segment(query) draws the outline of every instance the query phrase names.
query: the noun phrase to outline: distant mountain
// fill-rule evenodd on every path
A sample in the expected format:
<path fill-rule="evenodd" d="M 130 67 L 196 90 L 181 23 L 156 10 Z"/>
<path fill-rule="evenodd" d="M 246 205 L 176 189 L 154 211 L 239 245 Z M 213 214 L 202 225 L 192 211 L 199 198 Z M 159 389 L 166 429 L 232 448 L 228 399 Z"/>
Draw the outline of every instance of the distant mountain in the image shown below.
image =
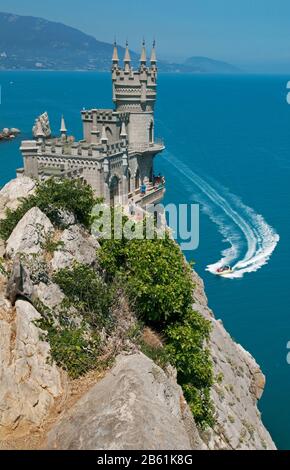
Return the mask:
<path fill-rule="evenodd" d="M 88 70 L 109 71 L 111 67 L 111 60 L 113 48 L 112 44 L 100 41 L 76 29 L 63 24 L 29 16 L 23 16 L 0 12 L 0 70 L 10 69 L 31 70 L 35 69 L 66 70 Z M 208 72 L 219 73 L 231 73 L 238 70 L 231 65 L 201 57 L 192 57 L 182 64 L 159 61 L 158 66 L 160 71 L 165 72 L 198 73 Z M 135 68 L 139 63 L 139 55 L 131 51 L 132 64 Z M 120 58 L 124 57 L 124 47 L 118 46 Z"/>
<path fill-rule="evenodd" d="M 39 18 L 17 15 L 6 13 L 0 13 L 0 69 L 38 69 L 71 70 L 81 69 L 82 70 L 90 70 L 94 69 L 103 70 L 110 70 L 111 65 L 112 45 L 98 40 L 76 29 L 63 24 L 49 21 Z M 121 58 L 124 53 L 124 48 L 119 48 Z M 137 55 L 132 52 L 132 59 L 136 61 Z"/>
<path fill-rule="evenodd" d="M 194 56 L 186 60 L 183 64 L 187 67 L 192 67 L 193 69 L 192 71 L 203 73 L 215 73 L 219 74 L 226 73 L 224 74 L 231 73 L 236 73 L 240 72 L 240 69 L 228 63 L 221 61 L 215 60 L 205 57 Z"/>

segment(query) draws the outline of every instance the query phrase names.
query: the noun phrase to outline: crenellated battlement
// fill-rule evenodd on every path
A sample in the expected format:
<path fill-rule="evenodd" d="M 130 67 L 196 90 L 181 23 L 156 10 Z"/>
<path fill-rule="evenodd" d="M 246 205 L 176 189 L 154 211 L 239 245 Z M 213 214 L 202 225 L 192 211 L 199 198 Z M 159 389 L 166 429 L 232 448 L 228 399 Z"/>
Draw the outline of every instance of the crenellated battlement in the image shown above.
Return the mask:
<path fill-rule="evenodd" d="M 124 68 L 120 67 L 116 44 L 115 43 L 113 54 L 112 78 L 113 84 L 113 100 L 116 106 L 116 111 L 123 111 L 127 110 L 132 113 L 147 112 L 153 112 L 157 93 L 156 88 L 157 76 L 156 55 L 154 42 L 151 54 L 150 65 L 147 65 L 145 42 L 143 40 L 139 70 L 133 70 L 128 46 L 127 42 L 126 47 L 124 61 Z"/>
<path fill-rule="evenodd" d="M 57 139 L 53 137 L 47 112 L 36 119 L 33 129 L 33 133 L 35 140 L 23 141 L 20 149 L 22 153 L 24 162 L 24 174 L 41 179 L 53 176 L 69 178 L 80 178 L 92 186 L 97 196 L 104 197 L 106 201 L 112 203 L 117 197 L 117 202 L 126 202 L 129 196 L 140 192 L 140 185 L 151 187 L 154 180 L 153 163 L 154 157 L 164 149 L 163 142 L 156 140 L 154 134 L 154 108 L 157 90 L 156 86 L 157 78 L 156 56 L 154 43 L 149 66 L 147 64 L 145 44 L 143 41 L 139 70 L 133 70 L 128 45 L 126 47 L 123 68 L 119 66 L 119 60 L 115 43 L 112 64 L 113 98 L 115 109 L 82 109 L 81 114 L 83 125 L 83 140 L 75 141 L 74 137 L 68 135 L 64 117 L 61 118 L 60 135 Z M 22 170 L 18 170 L 18 174 L 22 174 Z"/>

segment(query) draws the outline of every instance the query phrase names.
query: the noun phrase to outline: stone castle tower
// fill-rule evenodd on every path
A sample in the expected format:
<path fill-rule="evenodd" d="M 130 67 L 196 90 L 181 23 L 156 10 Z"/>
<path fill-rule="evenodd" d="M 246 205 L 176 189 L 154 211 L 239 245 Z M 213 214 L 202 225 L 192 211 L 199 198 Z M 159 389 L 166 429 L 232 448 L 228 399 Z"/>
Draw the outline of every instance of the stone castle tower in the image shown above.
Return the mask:
<path fill-rule="evenodd" d="M 115 201 L 126 204 L 130 198 L 141 205 L 151 202 L 159 202 L 163 195 L 164 190 L 159 183 L 157 188 L 154 179 L 153 160 L 156 155 L 164 149 L 163 142 L 154 138 L 154 108 L 156 100 L 157 66 L 155 46 L 154 41 L 151 53 L 150 64 L 147 65 L 145 42 L 143 41 L 140 59 L 140 65 L 136 71 L 132 67 L 129 49 L 127 43 L 122 67 L 120 63 L 116 42 L 113 48 L 112 67 L 113 101 L 115 105 L 114 109 L 100 109 L 96 108 L 81 111 L 84 137 L 80 142 L 74 142 L 72 138 L 68 138 L 65 122 L 63 116 L 61 121 L 60 138 L 52 138 L 47 131 L 43 129 L 43 121 L 49 128 L 49 122 L 47 116 L 38 118 L 34 126 L 34 135 L 36 140 L 22 142 L 21 149 L 24 161 L 24 169 L 17 172 L 39 178 L 43 178 L 53 175 L 73 178 L 78 177 L 90 184 L 98 196 L 103 196 L 107 203 Z M 147 190 L 144 195 L 144 186 Z M 140 189 L 142 185 L 142 196 Z"/>

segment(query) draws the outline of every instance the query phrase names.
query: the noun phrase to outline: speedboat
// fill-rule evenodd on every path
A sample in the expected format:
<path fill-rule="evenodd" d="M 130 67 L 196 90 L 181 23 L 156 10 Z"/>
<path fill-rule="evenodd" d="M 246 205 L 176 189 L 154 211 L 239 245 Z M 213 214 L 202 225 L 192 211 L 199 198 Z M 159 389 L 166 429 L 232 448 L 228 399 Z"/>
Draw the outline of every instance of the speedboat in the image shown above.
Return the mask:
<path fill-rule="evenodd" d="M 230 266 L 226 265 L 221 267 L 216 270 L 216 274 L 221 276 L 224 275 L 229 274 L 233 272 L 233 270 Z"/>

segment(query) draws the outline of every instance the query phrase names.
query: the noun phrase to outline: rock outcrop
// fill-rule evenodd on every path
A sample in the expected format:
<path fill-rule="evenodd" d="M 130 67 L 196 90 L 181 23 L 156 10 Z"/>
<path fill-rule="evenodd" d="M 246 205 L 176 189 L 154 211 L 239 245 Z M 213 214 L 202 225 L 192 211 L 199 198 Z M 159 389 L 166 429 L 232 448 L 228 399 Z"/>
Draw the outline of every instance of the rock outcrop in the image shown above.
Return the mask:
<path fill-rule="evenodd" d="M 0 220 L 5 218 L 5 213 L 6 209 L 15 209 L 19 206 L 20 202 L 20 198 L 26 197 L 34 192 L 36 184 L 33 180 L 27 177 L 23 176 L 10 181 L 1 189 L 0 194 Z M 0 258 L 4 256 L 5 249 L 3 240 L 0 239 Z"/>
<path fill-rule="evenodd" d="M 73 225 L 64 231 L 59 241 L 60 245 L 57 251 L 55 251 L 51 264 L 53 271 L 69 267 L 76 261 L 76 262 L 88 265 L 93 265 L 96 260 L 96 251 L 99 246 L 97 240 L 87 234 L 82 228 L 77 225 Z"/>
<path fill-rule="evenodd" d="M 43 245 L 45 242 L 47 237 L 53 233 L 53 225 L 45 214 L 41 212 L 39 208 L 34 207 L 28 211 L 15 227 L 7 241 L 6 248 L 6 256 L 11 257 L 19 253 L 30 254 L 39 254 L 43 249 Z"/>
<path fill-rule="evenodd" d="M 149 450 L 153 449 L 176 450 L 202 448 L 203 444 L 201 440 L 189 409 L 183 397 L 182 391 L 175 380 L 170 379 L 151 359 L 139 353 L 131 355 L 118 357 L 115 365 L 102 381 L 97 384 L 84 396 L 77 403 L 60 421 L 49 433 L 45 448 L 50 449 L 128 450 L 133 449 Z"/>
<path fill-rule="evenodd" d="M 0 194 L 0 219 L 5 217 L 5 209 L 16 209 L 20 202 L 20 198 L 26 197 L 34 192 L 36 184 L 33 180 L 25 176 L 23 176 L 12 180 L 9 182 L 1 189 Z"/>
<path fill-rule="evenodd" d="M 20 135 L 20 130 L 16 128 L 3 128 L 1 132 L 0 130 L 0 141 L 3 140 L 9 140 L 14 139 L 19 133 Z"/>
<path fill-rule="evenodd" d="M 40 425 L 48 413 L 54 402 L 55 398 L 61 395 L 62 391 L 60 372 L 55 365 L 50 363 L 50 346 L 43 338 L 43 332 L 36 326 L 35 321 L 39 319 L 40 315 L 30 303 L 17 299 L 15 311 L 12 315 L 10 303 L 2 301 L 0 308 L 0 430 L 10 430 L 25 424 Z"/>
<path fill-rule="evenodd" d="M 196 273 L 194 273 L 195 291 L 195 298 L 194 309 L 198 311 L 212 323 L 212 331 L 210 341 L 210 346 L 214 369 L 215 381 L 212 391 L 212 398 L 215 408 L 215 414 L 216 424 L 214 429 L 202 434 L 203 439 L 209 449 L 275 449 L 275 445 L 272 440 L 270 435 L 262 423 L 261 414 L 257 407 L 257 401 L 261 397 L 265 383 L 265 378 L 253 357 L 240 345 L 233 340 L 223 326 L 222 321 L 214 318 L 213 314 L 207 305 L 207 299 L 205 295 L 202 281 Z"/>

